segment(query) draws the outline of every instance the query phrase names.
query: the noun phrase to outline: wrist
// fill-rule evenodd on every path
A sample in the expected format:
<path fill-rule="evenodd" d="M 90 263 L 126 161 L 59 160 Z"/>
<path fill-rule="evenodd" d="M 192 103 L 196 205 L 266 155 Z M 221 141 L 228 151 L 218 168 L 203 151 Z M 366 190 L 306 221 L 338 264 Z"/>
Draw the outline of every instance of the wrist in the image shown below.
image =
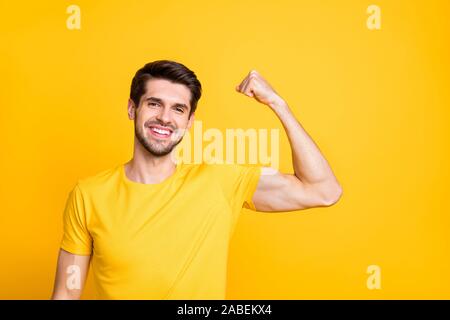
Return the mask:
<path fill-rule="evenodd" d="M 276 112 L 276 113 L 288 110 L 289 108 L 286 102 L 280 97 L 280 98 L 275 99 L 274 101 L 268 104 L 270 108 Z"/>

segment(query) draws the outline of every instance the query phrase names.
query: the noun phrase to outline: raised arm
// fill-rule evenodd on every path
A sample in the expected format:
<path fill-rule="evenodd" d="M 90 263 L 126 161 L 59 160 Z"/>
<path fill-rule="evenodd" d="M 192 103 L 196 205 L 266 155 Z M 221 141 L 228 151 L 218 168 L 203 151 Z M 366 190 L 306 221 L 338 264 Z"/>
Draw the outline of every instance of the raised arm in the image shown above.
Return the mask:
<path fill-rule="evenodd" d="M 342 194 L 342 189 L 327 161 L 322 154 L 317 146 L 294 116 L 287 104 L 258 72 L 252 70 L 236 89 L 237 91 L 254 98 L 259 102 L 268 106 L 273 110 L 282 123 L 288 137 L 292 152 L 294 174 L 286 174 L 274 171 L 268 168 L 264 168 L 256 190 L 253 196 L 254 207 L 259 211 L 291 211 L 323 206 L 329 206 L 337 202 Z"/>
<path fill-rule="evenodd" d="M 57 266 L 54 288 L 51 299 L 54 300 L 76 300 L 80 299 L 88 273 L 90 259 L 91 255 L 76 255 L 68 252 L 60 248 Z"/>

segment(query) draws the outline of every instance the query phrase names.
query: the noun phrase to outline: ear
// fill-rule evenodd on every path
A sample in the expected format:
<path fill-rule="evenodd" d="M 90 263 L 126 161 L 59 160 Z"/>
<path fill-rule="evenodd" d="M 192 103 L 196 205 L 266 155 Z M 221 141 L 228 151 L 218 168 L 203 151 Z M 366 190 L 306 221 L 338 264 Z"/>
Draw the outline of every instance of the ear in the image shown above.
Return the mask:
<path fill-rule="evenodd" d="M 187 126 L 187 130 L 189 130 L 191 127 L 194 121 L 195 117 L 195 112 L 191 114 L 189 118 Z"/>
<path fill-rule="evenodd" d="M 134 119 L 136 115 L 136 108 L 134 103 L 132 99 L 129 99 L 128 102 L 128 116 L 130 120 L 134 120 Z"/>

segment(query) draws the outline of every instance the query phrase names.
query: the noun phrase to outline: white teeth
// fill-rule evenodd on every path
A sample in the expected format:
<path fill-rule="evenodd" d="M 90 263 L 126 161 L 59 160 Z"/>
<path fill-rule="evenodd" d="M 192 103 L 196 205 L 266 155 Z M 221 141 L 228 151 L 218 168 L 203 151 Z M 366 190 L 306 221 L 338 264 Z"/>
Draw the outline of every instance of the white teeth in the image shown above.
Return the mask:
<path fill-rule="evenodd" d="M 164 130 L 156 128 L 151 128 L 151 130 L 160 134 L 165 135 L 169 135 L 170 133 L 170 131 L 166 130 Z"/>

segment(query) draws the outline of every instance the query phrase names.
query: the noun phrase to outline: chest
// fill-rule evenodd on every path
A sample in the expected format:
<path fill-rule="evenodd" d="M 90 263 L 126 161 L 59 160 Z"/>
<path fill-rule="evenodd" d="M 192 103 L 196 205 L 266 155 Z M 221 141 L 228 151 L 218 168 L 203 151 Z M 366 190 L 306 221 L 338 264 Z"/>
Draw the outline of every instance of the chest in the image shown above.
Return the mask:
<path fill-rule="evenodd" d="M 95 259 L 112 268 L 126 269 L 131 267 L 137 270 L 142 266 L 149 266 L 159 269 L 171 268 L 184 261 L 184 263 L 194 256 L 210 256 L 219 252 L 226 252 L 232 220 L 231 208 L 215 184 L 211 183 L 207 185 L 184 187 L 183 185 L 170 187 L 156 192 L 142 193 L 134 193 L 129 190 L 120 190 L 113 195 L 97 198 L 91 204 L 91 217 L 88 225 L 93 241 L 94 255 Z"/>

